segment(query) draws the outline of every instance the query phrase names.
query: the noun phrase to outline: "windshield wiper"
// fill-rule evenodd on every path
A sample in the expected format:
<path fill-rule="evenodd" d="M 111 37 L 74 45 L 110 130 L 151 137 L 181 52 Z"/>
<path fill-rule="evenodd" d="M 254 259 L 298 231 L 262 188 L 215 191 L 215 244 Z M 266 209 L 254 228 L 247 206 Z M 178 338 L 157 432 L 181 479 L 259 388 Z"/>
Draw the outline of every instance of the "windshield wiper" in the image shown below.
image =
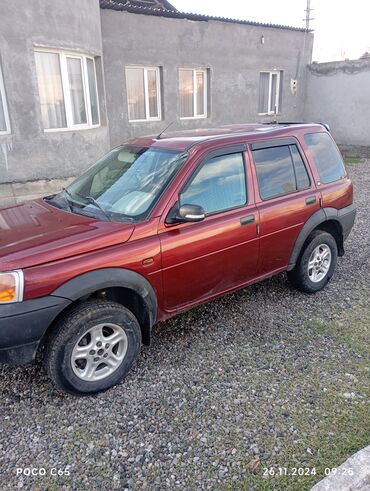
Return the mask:
<path fill-rule="evenodd" d="M 91 196 L 87 196 L 82 198 L 88 200 L 91 204 L 95 205 L 97 208 L 101 210 L 103 214 L 107 217 L 109 221 L 113 221 L 111 217 L 105 209 L 100 205 L 96 199 Z"/>
<path fill-rule="evenodd" d="M 90 203 L 92 204 L 100 210 L 101 210 L 103 214 L 107 217 L 109 221 L 113 221 L 111 217 L 103 207 L 98 203 L 96 199 L 91 196 L 82 196 L 75 192 L 75 196 L 82 199 L 82 200 L 86 200 Z M 67 189 L 63 187 L 63 191 L 65 192 L 72 202 L 76 202 L 73 197 L 72 193 Z M 65 199 L 67 201 L 71 211 L 72 211 L 72 208 L 69 203 L 69 200 Z"/>
<path fill-rule="evenodd" d="M 65 202 L 67 203 L 69 210 L 70 211 L 72 212 L 73 210 L 70 201 L 73 203 L 74 202 L 73 198 L 71 194 L 66 188 L 62 188 L 65 194 L 68 195 L 66 196 L 64 196 Z M 67 198 L 67 196 L 70 198 L 70 200 Z"/>

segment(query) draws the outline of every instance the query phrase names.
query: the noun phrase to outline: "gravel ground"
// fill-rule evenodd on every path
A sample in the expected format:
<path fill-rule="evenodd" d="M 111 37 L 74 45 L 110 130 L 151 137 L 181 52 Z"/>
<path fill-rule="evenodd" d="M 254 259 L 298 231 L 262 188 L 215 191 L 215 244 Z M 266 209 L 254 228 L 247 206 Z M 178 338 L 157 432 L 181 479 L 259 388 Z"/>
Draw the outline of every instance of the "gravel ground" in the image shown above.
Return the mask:
<path fill-rule="evenodd" d="M 0 365 L 1 421 L 0 462 L 0 489 L 5 490 L 25 489 L 74 490 L 112 489 L 185 490 L 213 489 L 304 490 L 321 479 L 324 467 L 335 467 L 366 443 L 367 413 L 365 399 L 368 371 L 367 332 L 370 315 L 370 161 L 348 167 L 355 185 L 358 216 L 355 227 L 346 245 L 346 255 L 338 261 L 337 271 L 331 283 L 322 293 L 311 296 L 293 290 L 282 275 L 192 310 L 156 327 L 151 349 L 145 348 L 137 365 L 123 384 L 103 394 L 88 398 L 77 398 L 56 392 L 38 365 L 15 368 Z M 318 470 L 315 476 L 265 476 L 265 468 L 287 467 L 287 472 L 302 466 Z M 45 476 L 16 476 L 17 468 L 45 468 Z M 55 468 L 69 475 L 52 476 Z"/>

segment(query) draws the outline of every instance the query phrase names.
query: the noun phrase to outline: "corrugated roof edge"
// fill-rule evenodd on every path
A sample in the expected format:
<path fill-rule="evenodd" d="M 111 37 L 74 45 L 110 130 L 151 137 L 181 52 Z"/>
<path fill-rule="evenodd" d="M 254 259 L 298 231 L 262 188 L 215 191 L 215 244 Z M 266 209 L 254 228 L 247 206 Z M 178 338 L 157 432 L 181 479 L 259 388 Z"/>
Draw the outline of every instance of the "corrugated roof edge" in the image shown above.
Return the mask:
<path fill-rule="evenodd" d="M 100 8 L 121 11 L 126 11 L 130 13 L 136 13 L 141 14 L 184 19 L 200 21 L 208 21 L 213 20 L 223 22 L 241 24 L 262 27 L 296 31 L 305 32 L 312 32 L 312 30 L 308 30 L 304 28 L 288 26 L 276 24 L 263 23 L 238 19 L 227 18 L 214 16 L 209 16 L 200 14 L 188 13 L 173 10 L 161 9 L 157 9 L 149 7 L 137 7 L 120 2 L 116 2 L 111 0 L 100 0 Z"/>

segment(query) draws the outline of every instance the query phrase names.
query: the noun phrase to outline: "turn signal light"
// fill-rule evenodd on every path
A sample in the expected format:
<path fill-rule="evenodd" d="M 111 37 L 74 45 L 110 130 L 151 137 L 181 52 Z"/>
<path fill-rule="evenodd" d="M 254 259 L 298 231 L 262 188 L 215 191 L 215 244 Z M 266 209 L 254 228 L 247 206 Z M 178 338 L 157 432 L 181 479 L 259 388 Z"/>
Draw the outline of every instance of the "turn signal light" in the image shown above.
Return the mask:
<path fill-rule="evenodd" d="M 15 300 L 17 295 L 16 292 L 16 281 L 14 276 L 10 274 L 5 274 L 1 276 L 0 291 L 0 302 L 11 302 Z"/>
<path fill-rule="evenodd" d="M 20 301 L 22 300 L 23 292 L 23 275 L 21 271 L 13 271 L 15 272 L 0 273 L 0 303 L 10 303 Z"/>

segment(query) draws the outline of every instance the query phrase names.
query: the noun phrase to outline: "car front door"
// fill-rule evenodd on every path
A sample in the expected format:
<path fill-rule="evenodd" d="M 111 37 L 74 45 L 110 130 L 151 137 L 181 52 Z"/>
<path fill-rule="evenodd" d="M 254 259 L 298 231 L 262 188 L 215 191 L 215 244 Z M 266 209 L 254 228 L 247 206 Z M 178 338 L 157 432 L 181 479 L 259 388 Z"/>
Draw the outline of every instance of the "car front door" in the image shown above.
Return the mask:
<path fill-rule="evenodd" d="M 168 210 L 172 207 L 186 204 L 202 206 L 206 215 L 203 221 L 198 222 L 168 224 L 164 218 L 159 230 L 162 253 L 164 300 L 165 311 L 172 312 L 213 297 L 245 283 L 256 275 L 258 260 L 258 240 L 257 229 L 259 217 L 254 201 L 254 193 L 249 162 L 247 165 L 244 149 L 242 144 L 240 147 L 224 148 L 211 152 L 195 164 L 191 175 L 176 191 L 165 215 L 168 217 Z"/>
<path fill-rule="evenodd" d="M 256 192 L 256 201 L 260 216 L 260 245 L 259 276 L 265 276 L 286 269 L 297 237 L 305 223 L 320 207 L 320 194 L 315 185 L 309 166 L 297 141 L 293 138 L 285 138 L 255 143 L 251 145 L 251 152 L 254 163 L 254 171 L 258 185 Z"/>

